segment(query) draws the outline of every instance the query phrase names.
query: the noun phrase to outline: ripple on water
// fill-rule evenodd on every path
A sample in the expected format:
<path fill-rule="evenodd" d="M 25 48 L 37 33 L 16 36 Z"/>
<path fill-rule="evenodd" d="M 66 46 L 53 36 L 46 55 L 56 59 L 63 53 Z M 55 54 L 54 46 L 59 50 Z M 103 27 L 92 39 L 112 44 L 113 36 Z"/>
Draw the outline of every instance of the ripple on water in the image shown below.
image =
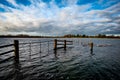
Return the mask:
<path fill-rule="evenodd" d="M 74 45 L 72 48 L 67 48 L 66 52 L 64 49 L 62 49 L 58 50 L 55 54 L 53 50 L 48 51 L 50 52 L 44 51 L 46 50 L 42 48 L 42 53 L 39 53 L 39 46 L 35 47 L 33 47 L 31 53 L 30 53 L 29 49 L 29 45 L 20 46 L 22 47 L 22 48 L 20 52 L 20 65 L 16 66 L 14 66 L 14 63 L 12 59 L 5 63 L 0 64 L 0 80 L 120 80 L 120 53 L 119 55 L 120 50 L 120 48 L 119 50 L 120 45 L 117 45 L 120 43 L 119 40 L 101 39 L 90 39 L 93 40 L 95 45 L 99 43 L 100 44 L 112 44 L 112 46 L 104 47 L 100 47 L 94 46 L 93 53 L 94 54 L 91 54 L 88 46 L 83 46 L 79 43 L 84 42 L 86 42 L 85 43 L 89 41 L 89 39 L 72 39 L 75 40 Z M 23 42 L 27 40 L 25 39 L 23 39 Z M 31 39 L 27 39 L 28 41 Z M 25 47 L 23 46 L 27 46 L 27 48 Z M 45 47 L 45 45 L 42 46 Z"/>

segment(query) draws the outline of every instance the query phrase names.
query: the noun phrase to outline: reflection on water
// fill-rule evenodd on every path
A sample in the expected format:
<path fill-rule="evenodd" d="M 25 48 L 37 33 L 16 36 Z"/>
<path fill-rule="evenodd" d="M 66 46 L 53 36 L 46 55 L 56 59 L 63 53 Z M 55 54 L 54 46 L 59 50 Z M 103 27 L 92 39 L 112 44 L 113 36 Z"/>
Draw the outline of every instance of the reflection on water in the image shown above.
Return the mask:
<path fill-rule="evenodd" d="M 54 54 L 55 58 L 59 58 L 57 56 L 57 50 L 54 50 Z"/>
<path fill-rule="evenodd" d="M 13 66 L 14 64 L 14 69 L 15 73 L 14 71 L 15 79 L 16 80 L 22 80 L 23 76 L 21 70 L 20 72 L 21 68 L 21 65 L 18 63 L 14 62 Z"/>
<path fill-rule="evenodd" d="M 11 59 L 7 62 L 3 63 L 0 64 L 0 80 L 120 80 L 120 48 L 119 50 L 120 45 L 117 44 L 120 44 L 120 43 L 119 39 L 91 39 L 94 44 L 93 50 L 86 44 L 90 42 L 89 39 L 72 39 L 72 38 L 70 39 L 74 41 L 73 46 L 69 46 L 66 50 L 62 49 L 56 50 L 47 49 L 49 48 L 44 49 L 46 44 L 42 44 L 40 50 L 40 46 L 31 45 L 31 51 L 28 50 L 30 50 L 29 45 L 22 45 L 22 46 L 20 50 L 20 63 L 17 63 L 13 62 L 13 59 Z M 39 39 L 20 39 L 21 42 L 27 41 L 31 41 L 38 40 L 39 42 Z M 113 46 L 106 46 L 100 47 L 96 45 L 102 45 L 104 44 L 108 44 Z M 5 43 L 9 42 L 10 41 L 7 39 L 5 40 L 8 42 L 1 41 Z M 48 46 L 53 48 L 52 44 Z M 11 42 L 12 40 L 12 39 L 10 40 Z"/>
<path fill-rule="evenodd" d="M 90 54 L 93 55 L 94 55 L 93 50 L 90 50 Z"/>

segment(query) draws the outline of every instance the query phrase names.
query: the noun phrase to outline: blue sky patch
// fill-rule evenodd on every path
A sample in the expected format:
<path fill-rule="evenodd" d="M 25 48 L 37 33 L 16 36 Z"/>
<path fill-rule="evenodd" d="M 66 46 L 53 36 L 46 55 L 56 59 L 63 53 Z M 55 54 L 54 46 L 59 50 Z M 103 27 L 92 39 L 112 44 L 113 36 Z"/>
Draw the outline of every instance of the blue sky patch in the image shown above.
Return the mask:
<path fill-rule="evenodd" d="M 89 4 L 92 3 L 96 2 L 96 0 L 78 0 L 77 3 L 79 5 Z"/>
<path fill-rule="evenodd" d="M 26 6 L 31 4 L 29 0 L 17 0 L 15 1 L 19 4 L 22 4 Z"/>

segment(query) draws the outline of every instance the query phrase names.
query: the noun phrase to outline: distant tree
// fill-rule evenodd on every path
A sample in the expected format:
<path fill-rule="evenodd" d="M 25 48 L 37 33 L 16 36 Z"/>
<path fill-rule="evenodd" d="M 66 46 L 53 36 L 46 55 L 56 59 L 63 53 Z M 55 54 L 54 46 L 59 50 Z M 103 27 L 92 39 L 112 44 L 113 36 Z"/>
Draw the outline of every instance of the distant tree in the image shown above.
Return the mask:
<path fill-rule="evenodd" d="M 84 35 L 83 33 L 82 37 L 86 37 L 85 33 Z"/>
<path fill-rule="evenodd" d="M 103 38 L 107 36 L 104 34 L 98 34 L 98 37 Z"/>
<path fill-rule="evenodd" d="M 79 34 L 77 34 L 77 37 L 79 37 Z"/>

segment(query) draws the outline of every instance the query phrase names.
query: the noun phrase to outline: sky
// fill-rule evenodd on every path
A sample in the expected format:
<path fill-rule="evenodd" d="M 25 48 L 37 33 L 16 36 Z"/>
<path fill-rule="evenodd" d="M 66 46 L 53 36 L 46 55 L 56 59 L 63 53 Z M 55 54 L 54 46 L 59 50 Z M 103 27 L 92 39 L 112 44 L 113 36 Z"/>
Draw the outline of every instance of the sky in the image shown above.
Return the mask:
<path fill-rule="evenodd" d="M 14 35 L 21 34 L 49 36 L 58 36 L 68 34 L 84 34 L 88 35 L 107 34 L 112 34 L 119 35 L 120 33 L 120 0 L 0 0 L 0 35 L 5 35 L 10 34 Z"/>

